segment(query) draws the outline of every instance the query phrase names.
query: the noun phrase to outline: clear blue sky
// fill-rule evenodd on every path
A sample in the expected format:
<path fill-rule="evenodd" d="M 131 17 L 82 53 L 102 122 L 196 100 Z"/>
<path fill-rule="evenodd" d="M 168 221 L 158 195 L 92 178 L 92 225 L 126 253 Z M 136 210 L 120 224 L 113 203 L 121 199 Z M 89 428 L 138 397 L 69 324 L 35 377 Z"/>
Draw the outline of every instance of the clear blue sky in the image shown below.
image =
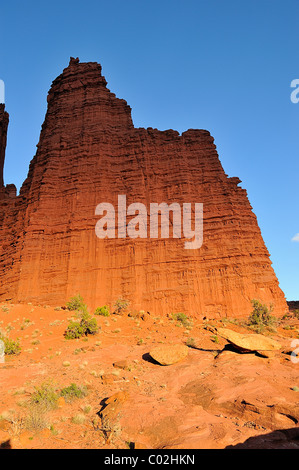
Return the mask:
<path fill-rule="evenodd" d="M 1 2 L 0 57 L 0 77 L 6 84 L 6 107 L 10 115 L 10 122 L 5 169 L 5 183 L 15 183 L 19 189 L 27 174 L 29 163 L 34 155 L 46 109 L 46 96 L 51 83 L 68 64 L 70 56 L 79 57 L 81 61 L 96 61 L 101 63 L 109 87 L 118 97 L 126 99 L 131 107 L 134 124 L 138 127 L 172 128 L 181 132 L 189 128 L 207 128 L 214 137 L 224 169 L 228 175 L 240 177 L 257 217 L 277 275 L 288 300 L 299 300 L 299 243 L 291 240 L 299 231 L 299 204 L 298 187 L 299 165 L 299 104 L 293 104 L 290 99 L 290 82 L 299 77 L 299 0 L 161 0 L 157 1 L 125 0 L 89 0 L 15 1 Z"/>

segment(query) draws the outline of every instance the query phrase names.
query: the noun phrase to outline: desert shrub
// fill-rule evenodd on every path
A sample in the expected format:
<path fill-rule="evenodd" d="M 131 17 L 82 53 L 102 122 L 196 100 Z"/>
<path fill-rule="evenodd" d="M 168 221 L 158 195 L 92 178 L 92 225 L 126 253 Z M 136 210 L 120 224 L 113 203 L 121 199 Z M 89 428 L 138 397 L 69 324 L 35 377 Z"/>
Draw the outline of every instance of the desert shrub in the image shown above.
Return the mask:
<path fill-rule="evenodd" d="M 263 304 L 259 301 L 254 299 L 251 301 L 253 308 L 253 310 L 250 315 L 248 319 L 248 325 L 254 329 L 258 332 L 262 332 L 264 328 L 272 328 L 275 323 L 275 318 L 271 314 L 273 310 L 273 306 L 272 305 L 268 308 L 266 304 Z"/>
<path fill-rule="evenodd" d="M 39 387 L 35 387 L 35 392 L 31 396 L 30 401 L 31 405 L 38 405 L 45 410 L 54 409 L 57 405 L 57 403 L 59 396 L 57 392 L 56 387 L 53 386 L 51 382 L 45 382 Z"/>
<path fill-rule="evenodd" d="M 115 311 L 114 313 L 118 314 L 122 314 L 125 309 L 129 306 L 130 302 L 127 300 L 120 298 L 118 299 L 117 299 L 114 305 Z"/>
<path fill-rule="evenodd" d="M 96 309 L 94 314 L 97 315 L 105 316 L 106 317 L 110 316 L 110 314 L 108 306 L 104 305 L 105 306 L 99 307 Z"/>
<path fill-rule="evenodd" d="M 92 408 L 91 405 L 85 405 L 82 409 L 84 413 L 85 414 L 91 413 L 90 412 Z"/>
<path fill-rule="evenodd" d="M 78 386 L 74 383 L 73 383 L 69 386 L 64 388 L 60 391 L 60 395 L 65 398 L 65 401 L 70 402 L 77 398 L 78 399 L 86 396 L 87 395 L 87 391 L 86 387 L 82 386 Z"/>
<path fill-rule="evenodd" d="M 46 420 L 45 411 L 44 407 L 39 405 L 38 406 L 30 405 L 28 411 L 24 424 L 26 429 L 30 431 L 39 431 L 47 427 L 48 427 L 48 421 Z"/>
<path fill-rule="evenodd" d="M 49 429 L 50 429 L 51 432 L 53 436 L 55 436 L 59 434 L 59 431 L 56 429 L 55 428 L 53 424 L 51 424 Z"/>
<path fill-rule="evenodd" d="M 75 321 L 71 320 L 64 335 L 66 339 L 77 339 L 82 337 L 85 333 L 84 328 L 79 321 Z"/>
<path fill-rule="evenodd" d="M 173 319 L 177 321 L 183 325 L 184 327 L 190 326 L 190 322 L 186 314 L 179 312 L 181 313 L 172 314 Z"/>
<path fill-rule="evenodd" d="M 83 299 L 81 295 L 79 294 L 70 299 L 70 301 L 66 303 L 66 306 L 68 310 L 73 311 L 83 312 L 87 312 L 87 305 L 85 304 Z"/>
<path fill-rule="evenodd" d="M 282 327 L 284 328 L 282 329 L 289 330 L 293 330 L 294 328 L 294 326 L 287 325 Z"/>
<path fill-rule="evenodd" d="M 219 343 L 219 339 L 217 335 L 213 335 L 211 338 L 212 341 L 217 344 Z"/>
<path fill-rule="evenodd" d="M 86 416 L 84 414 L 80 413 L 78 414 L 73 417 L 72 416 L 71 422 L 75 424 L 84 424 L 85 420 L 86 420 Z"/>
<path fill-rule="evenodd" d="M 82 317 L 80 324 L 83 328 L 84 330 L 84 334 L 87 335 L 93 335 L 97 333 L 99 328 L 98 327 L 96 319 L 92 317 L 88 314 L 84 314 Z"/>
<path fill-rule="evenodd" d="M 21 350 L 21 347 L 18 340 L 15 341 L 5 336 L 0 334 L 0 340 L 3 341 L 4 345 L 4 351 L 5 355 L 16 355 L 20 354 Z"/>
<path fill-rule="evenodd" d="M 66 339 L 77 339 L 83 336 L 92 335 L 97 333 L 99 328 L 98 327 L 96 319 L 94 318 L 86 312 L 81 314 L 81 320 L 75 321 L 76 320 L 71 320 L 64 335 Z"/>

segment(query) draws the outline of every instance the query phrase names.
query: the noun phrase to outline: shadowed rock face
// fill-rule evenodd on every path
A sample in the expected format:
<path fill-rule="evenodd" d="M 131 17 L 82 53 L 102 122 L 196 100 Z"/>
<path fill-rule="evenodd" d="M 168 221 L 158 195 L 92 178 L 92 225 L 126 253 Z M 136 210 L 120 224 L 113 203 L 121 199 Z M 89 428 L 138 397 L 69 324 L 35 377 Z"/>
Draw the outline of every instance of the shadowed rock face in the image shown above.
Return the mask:
<path fill-rule="evenodd" d="M 0 192 L 4 185 L 3 176 L 3 169 L 4 165 L 5 153 L 7 137 L 7 132 L 9 119 L 9 115 L 8 114 L 5 110 L 5 106 L 4 104 L 0 104 Z"/>
<path fill-rule="evenodd" d="M 53 83 L 48 95 L 48 108 L 36 152 L 19 196 L 15 196 L 14 185 L 0 186 L 0 300 L 29 301 L 55 305 L 63 304 L 70 296 L 80 293 L 90 307 L 112 303 L 121 296 L 130 300 L 133 308 L 147 310 L 157 314 L 173 312 L 186 312 L 194 316 L 245 316 L 251 311 L 250 300 L 254 298 L 275 303 L 274 314 L 279 315 L 287 311 L 285 297 L 280 289 L 256 220 L 244 189 L 239 187 L 240 179 L 227 177 L 222 168 L 213 140 L 208 131 L 191 129 L 181 134 L 172 130 L 163 131 L 133 127 L 131 110 L 126 101 L 117 98 L 109 90 L 98 63 L 79 63 L 79 59 L 71 59 L 70 64 Z M 99 219 L 95 214 L 95 207 L 102 202 L 112 203 L 116 208 L 118 195 L 127 195 L 127 206 L 138 201 L 149 208 L 150 203 L 204 203 L 203 244 L 199 250 L 185 250 L 183 239 L 160 239 L 97 239 L 94 226 Z M 8 115 L 0 109 L 1 129 L 7 128 Z M 0 164 L 4 161 L 5 138 L 2 130 Z"/>

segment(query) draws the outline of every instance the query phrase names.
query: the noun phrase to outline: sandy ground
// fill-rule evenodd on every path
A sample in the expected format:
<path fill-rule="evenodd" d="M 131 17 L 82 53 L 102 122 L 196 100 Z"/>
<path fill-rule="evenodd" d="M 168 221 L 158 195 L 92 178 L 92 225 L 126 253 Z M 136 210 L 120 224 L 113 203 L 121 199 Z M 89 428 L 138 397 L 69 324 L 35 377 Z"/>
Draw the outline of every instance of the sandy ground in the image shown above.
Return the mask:
<path fill-rule="evenodd" d="M 35 305 L 2 303 L 0 307 L 0 330 L 13 339 L 19 338 L 22 350 L 19 355 L 5 356 L 5 362 L 0 364 L 0 444 L 2 448 L 93 448 L 208 449 L 235 447 L 298 448 L 299 388 L 299 364 L 292 362 L 290 355 L 282 351 L 291 351 L 291 340 L 298 338 L 299 321 L 295 319 L 284 319 L 273 333 L 265 333 L 282 344 L 282 349 L 269 358 L 261 357 L 254 353 L 241 354 L 227 346 L 227 341 L 219 337 L 215 338 L 204 322 L 193 320 L 189 329 L 171 318 L 146 316 L 145 320 L 126 316 L 112 315 L 108 318 L 96 316 L 100 329 L 98 334 L 74 340 L 65 340 L 64 334 L 73 312 L 62 309 Z M 69 402 L 59 397 L 55 408 L 41 411 L 30 404 L 32 393 L 46 383 L 58 391 L 72 384 L 85 387 L 86 395 Z M 157 345 L 185 344 L 188 338 L 193 338 L 197 348 L 189 348 L 188 356 L 184 360 L 168 366 L 161 366 L 151 359 L 149 352 Z M 248 333 L 247 329 L 227 319 L 223 321 L 210 320 L 209 324 Z M 109 406 L 105 400 L 118 393 Z"/>

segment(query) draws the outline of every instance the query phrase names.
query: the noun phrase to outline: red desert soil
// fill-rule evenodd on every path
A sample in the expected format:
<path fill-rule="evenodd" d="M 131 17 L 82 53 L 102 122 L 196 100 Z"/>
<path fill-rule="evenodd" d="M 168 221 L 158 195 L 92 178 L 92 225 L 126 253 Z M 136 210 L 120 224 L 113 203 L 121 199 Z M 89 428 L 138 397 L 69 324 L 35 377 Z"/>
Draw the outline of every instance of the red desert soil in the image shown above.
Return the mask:
<path fill-rule="evenodd" d="M 98 334 L 75 340 L 66 340 L 63 336 L 73 312 L 30 304 L 17 304 L 1 303 L 0 308 L 1 330 L 13 339 L 20 338 L 21 354 L 5 356 L 5 362 L 0 365 L 0 444 L 2 448 L 127 448 L 131 442 L 136 448 L 167 449 L 187 449 L 222 448 L 239 445 L 251 438 L 245 445 L 253 447 L 296 447 L 296 435 L 299 416 L 298 365 L 290 360 L 291 341 L 298 337 L 298 321 L 283 320 L 271 336 L 282 344 L 282 350 L 267 358 L 251 353 L 241 354 L 228 347 L 226 340 L 214 336 L 205 323 L 194 319 L 188 329 L 170 317 L 154 317 L 147 314 L 144 319 L 117 315 L 106 317 L 96 316 L 100 330 Z M 45 382 L 51 383 L 59 390 L 72 384 L 87 387 L 87 395 L 69 402 L 60 397 L 56 408 L 45 413 L 43 426 L 37 419 L 36 429 L 28 425 L 28 418 L 32 410 L 29 403 L 32 393 Z M 149 351 L 160 345 L 186 344 L 187 339 L 193 338 L 197 348 L 189 348 L 188 356 L 181 361 L 168 366 L 161 366 L 150 358 Z M 210 321 L 209 325 L 229 328 L 236 331 L 250 333 L 249 330 L 225 319 L 221 321 Z"/>

